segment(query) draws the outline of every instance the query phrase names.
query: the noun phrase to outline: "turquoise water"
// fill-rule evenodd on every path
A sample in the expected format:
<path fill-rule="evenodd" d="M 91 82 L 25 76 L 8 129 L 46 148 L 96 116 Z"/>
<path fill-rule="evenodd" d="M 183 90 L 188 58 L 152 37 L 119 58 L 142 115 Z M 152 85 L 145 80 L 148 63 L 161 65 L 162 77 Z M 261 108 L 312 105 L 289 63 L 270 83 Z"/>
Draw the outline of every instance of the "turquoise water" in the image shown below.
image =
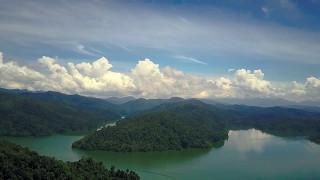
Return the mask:
<path fill-rule="evenodd" d="M 197 150 L 189 150 L 174 152 L 123 153 L 117 153 L 98 151 L 84 151 L 72 149 L 71 146 L 72 142 L 81 138 L 81 136 L 59 135 L 45 137 L 31 138 L 33 137 L 6 138 L 11 141 L 36 151 L 41 154 L 55 157 L 62 160 L 75 161 L 84 156 L 93 158 L 104 162 L 107 166 L 114 165 L 119 168 L 136 170 L 143 179 L 150 179 L 154 180 L 161 179 L 203 179 L 201 180 L 212 179 L 320 179 L 320 146 L 303 139 L 288 139 L 277 137 L 263 133 L 257 130 L 251 129 L 252 130 L 232 131 L 229 132 L 229 138 L 223 147 L 215 149 Z"/>

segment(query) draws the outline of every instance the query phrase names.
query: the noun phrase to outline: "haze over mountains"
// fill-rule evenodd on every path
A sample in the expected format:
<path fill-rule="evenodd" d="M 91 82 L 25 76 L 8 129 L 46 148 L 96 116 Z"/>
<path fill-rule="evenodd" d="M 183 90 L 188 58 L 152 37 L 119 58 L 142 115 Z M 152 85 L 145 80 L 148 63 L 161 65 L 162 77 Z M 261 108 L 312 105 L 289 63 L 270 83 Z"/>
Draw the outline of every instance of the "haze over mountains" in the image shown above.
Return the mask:
<path fill-rule="evenodd" d="M 297 107 L 302 106 L 313 107 L 311 106 L 320 107 L 320 101 L 310 101 L 312 100 L 304 101 L 290 101 L 285 99 L 275 98 L 221 98 L 207 99 L 203 98 L 205 99 L 198 99 L 206 103 L 211 104 L 235 104 L 253 106 L 265 107 L 280 106 Z M 18 94 L 23 94 L 27 96 L 37 96 L 40 98 L 41 96 L 45 96 L 45 94 L 51 94 L 51 96 L 54 96 L 54 94 L 58 95 L 58 94 L 62 95 L 63 93 L 56 92 L 52 91 L 32 91 L 17 89 L 8 89 L 0 88 L 0 92 L 4 92 Z M 127 96 L 117 97 L 113 96 L 111 97 L 103 99 L 113 104 L 122 104 L 131 101 L 136 100 L 141 101 L 146 100 L 148 99 L 144 98 L 136 98 L 132 96 Z M 86 97 L 92 101 L 100 101 L 101 105 L 106 105 L 102 98 L 96 98 L 88 96 L 81 96 L 84 98 Z M 165 101 L 165 99 L 149 99 L 147 100 L 153 101 Z M 80 96 L 81 95 L 74 94 L 74 95 L 69 97 L 69 98 L 73 97 L 73 99 L 76 99 L 76 96 Z"/>
<path fill-rule="evenodd" d="M 125 115 L 142 111 L 155 107 L 164 103 L 177 102 L 181 101 L 186 99 L 176 97 L 172 97 L 168 99 L 154 99 L 136 98 L 131 96 L 123 97 L 110 97 L 106 99 L 77 95 L 78 94 L 70 95 L 58 92 L 50 91 L 33 91 L 14 89 L 8 89 L 0 88 L 0 93 L 5 94 L 9 94 L 24 97 L 35 99 L 42 101 L 46 101 L 52 103 L 61 103 L 81 108 L 96 109 L 102 110 L 111 114 L 117 114 L 117 116 Z M 277 106 L 282 107 L 287 107 L 305 110 L 310 111 L 320 112 L 320 102 L 316 101 L 304 101 L 298 102 L 290 101 L 282 99 L 262 98 L 249 98 L 245 99 L 233 98 L 217 98 L 215 99 L 197 99 L 205 103 L 219 106 L 220 105 L 241 105 L 263 107 L 273 107 Z"/>

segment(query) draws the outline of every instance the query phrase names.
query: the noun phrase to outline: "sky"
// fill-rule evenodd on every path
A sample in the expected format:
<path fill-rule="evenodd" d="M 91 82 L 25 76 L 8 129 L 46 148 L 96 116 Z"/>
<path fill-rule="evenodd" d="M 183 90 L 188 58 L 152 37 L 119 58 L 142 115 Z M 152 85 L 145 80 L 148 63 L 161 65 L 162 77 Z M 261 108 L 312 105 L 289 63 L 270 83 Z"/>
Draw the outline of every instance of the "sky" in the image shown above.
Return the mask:
<path fill-rule="evenodd" d="M 320 0 L 260 0 L 252 1 L 240 0 L 236 1 L 232 0 L 217 1 L 213 0 L 191 1 L 184 0 L 140 1 L 104 1 L 100 0 L 86 1 L 61 0 L 53 1 L 36 1 L 0 0 L 0 87 L 35 90 L 50 90 L 73 94 L 79 94 L 99 97 L 120 96 L 132 96 L 150 98 L 165 98 L 173 96 L 204 98 L 257 98 L 280 98 L 297 101 L 308 100 L 320 100 Z"/>

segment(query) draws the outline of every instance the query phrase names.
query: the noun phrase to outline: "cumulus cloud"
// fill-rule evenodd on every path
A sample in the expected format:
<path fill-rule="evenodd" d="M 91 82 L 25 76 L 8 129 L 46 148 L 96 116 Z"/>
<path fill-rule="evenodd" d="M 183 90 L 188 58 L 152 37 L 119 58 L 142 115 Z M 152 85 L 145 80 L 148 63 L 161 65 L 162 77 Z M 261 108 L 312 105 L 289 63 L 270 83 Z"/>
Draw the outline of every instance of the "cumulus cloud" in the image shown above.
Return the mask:
<path fill-rule="evenodd" d="M 272 95 L 276 92 L 272 85 L 270 81 L 264 80 L 264 73 L 260 69 L 252 71 L 244 69 L 240 69 L 235 71 L 235 85 L 237 89 L 242 96 L 247 96 L 252 93 L 264 95 Z"/>
<path fill-rule="evenodd" d="M 320 98 L 320 78 L 315 77 L 311 76 L 306 79 L 305 82 L 301 83 L 295 81 L 291 84 L 289 93 L 288 94 L 295 97 L 296 99 L 301 100 L 299 99 L 312 100 L 319 100 Z"/>
<path fill-rule="evenodd" d="M 188 97 L 199 97 L 196 95 L 200 94 L 207 89 L 208 84 L 207 79 L 196 76 L 190 75 L 192 74 L 187 74 L 181 71 L 168 67 L 161 69 L 158 64 L 156 64 L 149 59 L 145 59 L 138 62 L 138 64 L 132 70 L 132 76 L 139 91 L 143 97 L 169 97 L 173 96 Z"/>
<path fill-rule="evenodd" d="M 135 88 L 133 81 L 130 77 L 124 74 L 111 71 L 112 66 L 107 59 L 103 57 L 97 60 L 92 63 L 85 63 L 85 62 L 77 64 L 72 63 L 68 63 L 66 67 L 62 66 L 57 63 L 55 59 L 44 56 L 38 60 L 41 64 L 45 66 L 49 70 L 48 79 L 53 82 L 49 84 L 49 88 L 61 91 L 71 92 L 74 91 L 78 93 L 95 93 L 103 95 L 104 91 L 106 94 L 111 93 L 126 93 Z"/>
<path fill-rule="evenodd" d="M 129 93 L 135 89 L 132 78 L 124 74 L 111 71 L 112 66 L 105 57 L 101 58 L 91 63 L 78 63 L 80 64 L 69 63 L 65 66 L 60 65 L 54 58 L 43 56 L 37 60 L 45 69 L 45 72 L 41 72 L 27 67 L 19 65 L 14 62 L 10 62 L 4 63 L 2 57 L 0 63 L 0 73 L 1 77 L 0 82 L 0 87 L 10 88 L 14 88 L 36 90 L 51 90 L 69 93 L 73 93 L 88 94 L 98 96 L 107 96 L 112 94 L 117 95 Z"/>
<path fill-rule="evenodd" d="M 158 95 L 163 96 L 168 96 L 170 93 L 170 86 L 171 88 L 174 83 L 173 79 L 169 77 L 164 75 L 161 71 L 158 64 L 153 63 L 150 59 L 146 59 L 138 62 L 138 63 L 132 71 L 132 75 L 137 85 L 142 92 L 142 96 L 150 97 L 154 97 Z"/>
<path fill-rule="evenodd" d="M 25 88 L 30 89 L 32 90 L 40 87 L 41 86 L 41 82 L 45 80 L 45 76 L 44 76 L 40 73 L 29 68 L 25 66 L 21 66 L 14 62 L 9 62 L 5 63 L 3 59 L 2 53 L 0 53 L 0 85 L 1 87 L 14 88 Z"/>
<path fill-rule="evenodd" d="M 53 58 L 45 56 L 38 59 L 38 62 L 44 69 L 39 70 L 20 65 L 12 61 L 5 62 L 0 52 L 0 87 L 7 88 L 14 88 L 34 90 L 49 90 L 58 91 L 71 94 L 75 93 L 100 97 L 132 95 L 133 96 L 151 98 L 166 98 L 174 96 L 178 96 L 188 98 L 204 98 L 227 97 L 245 98 L 258 97 L 284 97 L 288 99 L 319 99 L 320 91 L 320 79 L 316 77 L 309 77 L 303 82 L 283 83 L 286 85 L 278 86 L 272 82 L 265 79 L 263 71 L 259 69 L 255 70 L 240 69 L 234 70 L 232 76 L 224 77 L 209 77 L 193 75 L 170 67 L 161 68 L 158 64 L 149 59 L 145 59 L 138 61 L 131 71 L 126 73 L 113 71 L 112 66 L 107 58 L 103 57 L 91 62 L 83 62 L 77 64 L 70 62 L 65 65 L 59 64 L 57 60 Z"/>

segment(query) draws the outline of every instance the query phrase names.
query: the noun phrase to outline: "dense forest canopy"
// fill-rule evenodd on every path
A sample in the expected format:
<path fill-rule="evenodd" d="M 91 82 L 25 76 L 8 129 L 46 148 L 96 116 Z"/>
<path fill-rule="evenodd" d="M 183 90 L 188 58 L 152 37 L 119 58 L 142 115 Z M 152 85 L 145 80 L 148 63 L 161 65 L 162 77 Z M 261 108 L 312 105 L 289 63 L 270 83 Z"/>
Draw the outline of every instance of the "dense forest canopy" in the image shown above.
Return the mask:
<path fill-rule="evenodd" d="M 320 137 L 320 112 L 313 112 L 291 108 L 277 107 L 271 107 L 267 108 L 244 106 L 236 105 L 234 106 L 229 106 L 227 109 L 233 116 L 228 122 L 229 129 L 242 129 L 253 128 L 275 135 L 285 137 L 305 137 L 309 139 L 313 139 L 316 137 Z"/>
<path fill-rule="evenodd" d="M 101 149 L 115 151 L 143 151 L 166 150 L 177 150 L 187 148 L 202 148 L 220 144 L 227 138 L 228 130 L 255 128 L 271 134 L 287 137 L 304 137 L 319 144 L 320 134 L 320 114 L 318 110 L 310 107 L 293 108 L 285 107 L 259 107 L 240 105 L 229 105 L 218 103 L 207 104 L 195 99 L 184 99 L 175 97 L 168 99 L 136 99 L 129 97 L 122 99 L 115 99 L 124 102 L 113 104 L 103 99 L 72 95 L 55 92 L 31 92 L 24 90 L 14 90 L 0 89 L 0 135 L 30 136 L 47 135 L 54 133 L 77 132 L 94 130 L 108 121 L 118 120 L 121 116 L 126 115 L 126 119 L 118 122 L 116 127 L 109 127 L 93 133 L 77 142 L 73 146 L 85 149 Z"/>
<path fill-rule="evenodd" d="M 153 109 L 149 111 L 119 122 L 116 127 L 108 127 L 94 133 L 74 143 L 72 147 L 78 147 L 84 149 L 96 149 L 114 151 L 152 151 L 179 150 L 189 148 L 207 148 L 216 145 L 222 145 L 227 136 L 227 131 L 223 119 L 223 115 L 218 113 L 214 109 L 208 108 L 205 104 L 198 101 L 184 101 L 177 103 L 172 103 L 156 108 L 161 110 L 157 111 Z"/>
<path fill-rule="evenodd" d="M 107 111 L 111 113 L 120 113 L 120 108 L 116 105 L 106 100 L 92 97 L 81 96 L 76 94 L 72 95 L 63 94 L 63 93 L 51 91 L 34 91 L 36 92 L 24 90 L 10 89 L 6 89 L 0 88 L 0 93 L 14 95 L 22 97 L 26 97 L 41 101 L 52 102 L 61 103 L 73 106 L 78 107 L 89 109 L 101 109 Z"/>
<path fill-rule="evenodd" d="M 139 176 L 135 172 L 127 170 L 126 171 L 120 170 L 116 170 L 113 166 L 109 169 L 105 168 L 101 162 L 97 162 L 91 159 L 82 159 L 78 161 L 74 162 L 65 162 L 49 157 L 39 155 L 35 152 L 29 150 L 20 146 L 1 140 L 0 141 L 0 179 L 22 179 L 26 180 L 37 179 L 44 179 L 79 180 L 138 180 Z"/>
<path fill-rule="evenodd" d="M 85 132 L 92 130 L 108 121 L 118 119 L 119 115 L 108 110 L 84 108 L 56 101 L 57 102 L 36 99 L 36 98 L 27 97 L 3 93 L 0 93 L 0 135 L 27 136 L 31 136 L 48 135 L 54 133 L 79 132 Z"/>
<path fill-rule="evenodd" d="M 183 101 L 165 103 L 143 112 L 135 115 L 121 122 L 117 123 L 117 126 L 105 128 L 100 131 L 93 133 L 74 143 L 73 147 L 85 149 L 96 149 L 112 151 L 151 151 L 178 150 L 188 148 L 206 148 L 222 142 L 228 137 L 227 130 L 255 128 L 271 134 L 287 137 L 294 137 L 303 136 L 319 144 L 320 130 L 320 113 L 301 110 L 291 108 L 277 107 L 266 108 L 236 105 L 209 105 L 196 100 L 181 100 Z"/>

